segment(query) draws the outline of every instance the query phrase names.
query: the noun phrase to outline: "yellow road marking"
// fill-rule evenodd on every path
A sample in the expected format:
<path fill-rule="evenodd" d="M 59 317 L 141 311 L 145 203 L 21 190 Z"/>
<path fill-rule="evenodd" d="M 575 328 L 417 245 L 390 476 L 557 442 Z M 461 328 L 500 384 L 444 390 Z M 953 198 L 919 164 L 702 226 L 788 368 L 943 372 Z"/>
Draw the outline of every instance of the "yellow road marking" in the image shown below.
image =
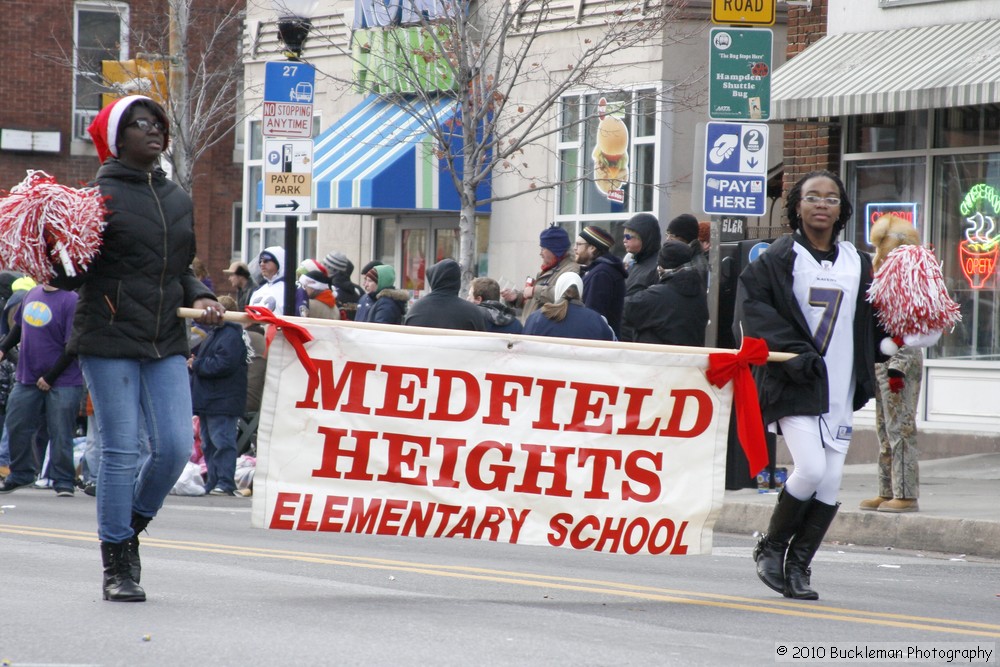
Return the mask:
<path fill-rule="evenodd" d="M 361 556 L 349 556 L 288 550 L 162 539 L 147 537 L 142 539 L 143 547 L 304 562 L 317 564 L 411 573 L 569 591 L 594 593 L 642 600 L 675 603 L 779 615 L 985 637 L 1000 638 L 1000 625 L 978 622 L 840 608 L 805 602 L 770 600 L 606 581 L 452 565 L 443 565 Z M 91 542 L 98 541 L 93 532 L 11 525 L 0 525 L 0 533 Z"/>

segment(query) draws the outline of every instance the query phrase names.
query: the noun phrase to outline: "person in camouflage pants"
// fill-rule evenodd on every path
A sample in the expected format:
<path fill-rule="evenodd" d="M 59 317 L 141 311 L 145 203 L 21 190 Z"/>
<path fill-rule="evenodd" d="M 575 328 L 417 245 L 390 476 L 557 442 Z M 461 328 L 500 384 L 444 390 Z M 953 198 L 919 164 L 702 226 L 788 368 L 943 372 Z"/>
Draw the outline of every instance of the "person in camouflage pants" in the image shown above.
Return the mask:
<path fill-rule="evenodd" d="M 919 483 L 918 452 L 916 445 L 916 409 L 922 378 L 923 360 L 922 349 L 904 346 L 886 362 L 876 364 L 876 427 L 880 450 L 878 462 L 878 497 L 862 501 L 860 509 L 887 512 L 910 512 L 918 510 Z"/>

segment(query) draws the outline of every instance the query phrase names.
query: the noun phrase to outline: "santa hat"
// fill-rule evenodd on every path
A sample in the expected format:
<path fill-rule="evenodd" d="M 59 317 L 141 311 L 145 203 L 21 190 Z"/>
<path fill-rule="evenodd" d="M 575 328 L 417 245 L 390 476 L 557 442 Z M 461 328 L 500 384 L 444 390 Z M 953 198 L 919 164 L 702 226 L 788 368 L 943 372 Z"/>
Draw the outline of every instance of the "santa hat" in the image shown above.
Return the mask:
<path fill-rule="evenodd" d="M 104 107 L 97 115 L 88 127 L 88 132 L 92 139 L 101 162 L 105 162 L 109 156 L 118 157 L 117 139 L 121 121 L 127 110 L 133 103 L 144 100 L 156 103 L 150 98 L 142 95 L 133 95 L 121 98 Z M 163 151 L 167 148 L 169 140 L 169 126 L 164 132 L 164 140 Z"/>

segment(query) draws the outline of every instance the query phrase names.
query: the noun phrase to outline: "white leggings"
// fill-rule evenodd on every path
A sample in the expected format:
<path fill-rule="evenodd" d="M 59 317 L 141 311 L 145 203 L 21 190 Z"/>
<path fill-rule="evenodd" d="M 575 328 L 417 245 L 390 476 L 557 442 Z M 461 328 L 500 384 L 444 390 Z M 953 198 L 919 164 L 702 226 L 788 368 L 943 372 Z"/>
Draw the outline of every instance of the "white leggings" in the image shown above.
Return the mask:
<path fill-rule="evenodd" d="M 785 490 L 798 500 L 807 500 L 815 493 L 817 501 L 833 506 L 838 498 L 847 451 L 837 451 L 828 443 L 824 446 L 820 430 L 820 419 L 816 417 L 789 417 L 779 420 L 780 428 L 793 459 L 794 469 L 785 484 Z"/>

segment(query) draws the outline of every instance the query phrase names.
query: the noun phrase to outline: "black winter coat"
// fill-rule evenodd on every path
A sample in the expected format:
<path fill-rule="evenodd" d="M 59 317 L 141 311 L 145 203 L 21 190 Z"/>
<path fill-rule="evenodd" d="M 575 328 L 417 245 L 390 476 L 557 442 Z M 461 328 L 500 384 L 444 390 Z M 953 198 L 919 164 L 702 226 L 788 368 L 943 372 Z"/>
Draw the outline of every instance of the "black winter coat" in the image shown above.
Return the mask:
<path fill-rule="evenodd" d="M 604 254 L 589 265 L 581 269 L 583 288 L 582 298 L 584 305 L 604 316 L 617 338 L 621 335 L 622 317 L 625 296 L 626 272 L 621 259 L 614 255 Z"/>
<path fill-rule="evenodd" d="M 739 277 L 733 331 L 737 344 L 741 339 L 740 326 L 745 335 L 766 340 L 769 351 L 792 352 L 799 356 L 784 362 L 771 362 L 754 370 L 764 423 L 769 424 L 787 416 L 819 416 L 829 410 L 829 385 L 826 365 L 793 292 L 794 240 L 790 235 L 779 238 L 759 257 L 748 265 Z M 873 309 L 865 297 L 873 277 L 871 257 L 866 253 L 859 252 L 861 263 L 860 285 L 855 306 L 854 329 L 854 368 L 855 386 L 853 409 L 860 409 L 875 395 L 874 363 L 884 358 L 876 347 L 881 338 Z"/>
<path fill-rule="evenodd" d="M 461 285 L 461 272 L 459 264 L 453 260 L 447 259 L 433 265 L 426 273 L 431 292 L 421 298 L 411 306 L 404 319 L 404 325 L 461 330 L 487 331 L 486 316 L 482 308 L 458 296 Z"/>
<path fill-rule="evenodd" d="M 635 295 L 625 306 L 624 325 L 634 332 L 633 342 L 704 347 L 709 314 L 706 295 L 701 277 L 693 266 L 686 265 L 663 277 L 660 282 Z"/>
<path fill-rule="evenodd" d="M 662 234 L 658 224 L 651 219 L 641 219 L 630 223 L 638 227 L 633 229 L 639 236 L 642 242 L 642 249 L 633 257 L 634 263 L 628 270 L 626 281 L 625 303 L 641 291 L 658 282 L 657 264 L 659 251 L 662 244 Z M 624 341 L 634 341 L 634 332 L 628 325 L 623 322 L 620 339 Z"/>
<path fill-rule="evenodd" d="M 100 251 L 86 272 L 73 278 L 63 276 L 51 282 L 62 289 L 81 288 L 68 350 L 80 355 L 125 358 L 164 358 L 176 354 L 187 355 L 189 351 L 185 321 L 176 315 L 177 308 L 192 305 L 196 299 L 215 296 L 192 272 L 190 265 L 196 253 L 192 200 L 185 191 L 167 178 L 161 169 L 151 173 L 128 167 L 111 157 L 99 168 L 96 183 L 107 198 L 107 222 Z"/>

